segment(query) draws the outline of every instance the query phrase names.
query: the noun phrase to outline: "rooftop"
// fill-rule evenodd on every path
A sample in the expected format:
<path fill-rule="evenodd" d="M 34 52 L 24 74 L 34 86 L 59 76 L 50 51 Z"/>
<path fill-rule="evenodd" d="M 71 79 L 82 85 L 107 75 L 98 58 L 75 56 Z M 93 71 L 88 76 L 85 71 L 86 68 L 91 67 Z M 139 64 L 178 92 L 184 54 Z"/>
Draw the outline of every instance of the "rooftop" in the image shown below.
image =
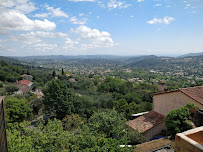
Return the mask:
<path fill-rule="evenodd" d="M 203 104 L 203 86 L 198 86 L 196 87 L 192 87 L 179 89 L 179 90 L 188 96 L 199 102 L 201 104 Z"/>
<path fill-rule="evenodd" d="M 128 121 L 127 124 L 128 125 L 132 128 L 139 131 L 140 132 L 144 132 L 163 122 L 164 121 L 166 117 L 165 116 L 154 111 L 150 111 L 150 112 L 133 120 Z"/>
<path fill-rule="evenodd" d="M 201 104 L 203 104 L 203 86 L 198 86 L 194 87 L 182 88 L 173 90 L 160 92 L 152 94 L 153 96 L 156 95 L 168 93 L 179 91 L 183 93 L 193 99 Z"/>
<path fill-rule="evenodd" d="M 26 85 L 28 85 L 32 82 L 28 80 L 21 80 L 16 82 L 19 84 Z"/>

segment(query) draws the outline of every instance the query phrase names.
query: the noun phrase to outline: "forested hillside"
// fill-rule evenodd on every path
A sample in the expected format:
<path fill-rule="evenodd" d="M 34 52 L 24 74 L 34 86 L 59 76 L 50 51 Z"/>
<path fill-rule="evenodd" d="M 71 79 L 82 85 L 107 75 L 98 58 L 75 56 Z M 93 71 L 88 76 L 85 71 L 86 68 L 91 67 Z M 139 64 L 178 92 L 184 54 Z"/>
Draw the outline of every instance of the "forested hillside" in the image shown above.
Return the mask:
<path fill-rule="evenodd" d="M 194 77 L 190 78 L 182 75 L 174 75 L 173 72 L 162 71 L 164 67 L 170 69 L 173 65 L 174 60 L 179 60 L 178 64 L 185 70 L 181 63 L 186 59 L 163 59 L 152 56 L 148 57 L 141 57 L 132 65 L 137 67 L 126 67 L 126 64 L 115 62 L 116 58 L 110 59 L 105 63 L 106 59 L 73 59 L 69 60 L 35 59 L 25 59 L 15 60 L 7 58 L 0 61 L 0 94 L 6 96 L 6 115 L 8 138 L 9 151 L 24 151 L 28 149 L 32 151 L 104 151 L 110 148 L 110 151 L 129 151 L 133 148 L 122 148 L 118 145 L 129 144 L 136 144 L 144 142 L 146 139 L 139 132 L 130 130 L 125 124 L 127 120 L 133 119 L 132 114 L 148 111 L 152 110 L 152 99 L 151 94 L 157 92 L 158 84 L 159 80 L 164 80 L 168 90 L 183 87 L 198 85 L 202 85 L 201 74 L 197 69 L 197 73 L 193 72 Z M 15 94 L 18 89 L 12 82 L 23 79 L 22 74 L 32 75 L 33 79 L 33 86 L 32 91 L 23 95 Z M 43 98 L 33 93 L 37 90 L 42 90 Z M 201 58 L 196 58 L 196 63 L 192 58 L 191 65 L 195 66 L 197 62 L 201 62 Z M 177 73 L 178 68 L 173 70 Z M 127 58 L 123 58 L 123 62 Z M 131 59 L 128 63 L 135 59 Z M 35 63 L 31 67 L 31 63 Z M 151 62 L 153 62 L 150 69 Z"/>

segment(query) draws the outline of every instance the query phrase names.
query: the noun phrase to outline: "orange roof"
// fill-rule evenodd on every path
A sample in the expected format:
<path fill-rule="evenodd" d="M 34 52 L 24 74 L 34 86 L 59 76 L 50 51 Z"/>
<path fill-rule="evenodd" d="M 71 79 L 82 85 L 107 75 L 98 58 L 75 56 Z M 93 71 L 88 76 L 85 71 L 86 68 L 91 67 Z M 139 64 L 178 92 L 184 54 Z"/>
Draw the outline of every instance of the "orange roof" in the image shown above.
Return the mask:
<path fill-rule="evenodd" d="M 183 93 L 193 99 L 201 104 L 203 104 L 203 86 L 197 86 L 195 87 L 182 88 L 178 89 L 169 91 L 165 91 L 152 94 L 152 96 L 161 94 L 174 92 L 179 91 Z"/>
<path fill-rule="evenodd" d="M 26 85 L 27 85 L 32 82 L 28 80 L 21 80 L 16 82 L 19 84 Z"/>
<path fill-rule="evenodd" d="M 164 121 L 165 121 L 166 116 L 165 116 L 154 111 L 150 111 L 150 112 L 133 120 L 128 121 L 127 124 L 128 125 L 132 128 L 139 131 L 140 132 L 144 132 L 163 122 Z"/>

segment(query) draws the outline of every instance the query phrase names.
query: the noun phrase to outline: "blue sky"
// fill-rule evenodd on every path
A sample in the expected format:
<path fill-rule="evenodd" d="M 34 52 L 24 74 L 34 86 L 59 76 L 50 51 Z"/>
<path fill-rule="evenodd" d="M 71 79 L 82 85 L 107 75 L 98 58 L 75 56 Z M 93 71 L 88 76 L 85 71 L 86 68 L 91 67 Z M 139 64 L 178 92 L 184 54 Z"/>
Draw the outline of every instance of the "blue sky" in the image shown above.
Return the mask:
<path fill-rule="evenodd" d="M 203 0 L 45 0 L 41 1 L 37 0 L 0 0 L 0 55 L 11 56 L 46 55 L 88 55 L 93 54 L 124 55 L 168 55 L 203 52 Z"/>

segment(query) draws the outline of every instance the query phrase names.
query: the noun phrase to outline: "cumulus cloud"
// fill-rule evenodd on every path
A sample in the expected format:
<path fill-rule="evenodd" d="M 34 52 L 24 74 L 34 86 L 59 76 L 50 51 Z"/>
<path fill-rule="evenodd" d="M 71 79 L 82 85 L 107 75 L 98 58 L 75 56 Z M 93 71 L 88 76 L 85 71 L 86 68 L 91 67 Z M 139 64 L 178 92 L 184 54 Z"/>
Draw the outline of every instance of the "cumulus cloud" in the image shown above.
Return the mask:
<path fill-rule="evenodd" d="M 57 32 L 50 32 L 40 31 L 33 32 L 35 31 L 33 31 L 25 34 L 20 34 L 17 36 L 23 36 L 28 37 L 32 36 L 36 37 L 51 38 L 65 37 L 69 35 L 67 33 Z"/>
<path fill-rule="evenodd" d="M 60 10 L 60 8 L 53 9 L 55 8 L 51 7 L 48 7 L 47 5 L 46 10 L 50 11 L 50 14 L 54 17 L 63 17 L 68 18 L 69 16 L 64 12 Z"/>
<path fill-rule="evenodd" d="M 29 13 L 37 9 L 34 4 L 35 3 L 33 3 L 28 0 L 1 0 L 0 2 L 0 6 L 5 8 L 12 9 L 18 12 L 24 13 L 26 13 L 24 14 Z"/>
<path fill-rule="evenodd" d="M 91 43 L 85 44 L 83 44 L 83 46 L 91 48 L 98 47 L 106 47 L 113 46 L 114 44 L 114 43 L 111 37 L 109 36 L 111 36 L 108 32 L 104 31 L 100 31 L 96 29 L 92 29 L 86 26 L 82 25 L 80 26 L 74 30 L 74 32 L 80 35 L 80 39 L 86 40 L 90 42 Z"/>
<path fill-rule="evenodd" d="M 37 14 L 33 15 L 33 17 L 44 18 L 48 17 L 50 15 L 47 13 L 40 13 L 42 14 Z"/>
<path fill-rule="evenodd" d="M 156 4 L 153 6 L 157 7 L 162 6 L 162 4 Z"/>
<path fill-rule="evenodd" d="M 49 12 L 45 13 L 42 13 L 33 15 L 33 17 L 44 18 L 49 16 L 54 17 L 63 17 L 68 18 L 69 17 L 67 13 L 63 12 L 60 8 L 56 8 L 50 7 L 47 5 L 43 6 L 47 8 L 45 9 Z"/>
<path fill-rule="evenodd" d="M 80 43 L 78 41 L 74 41 L 69 38 L 66 38 L 65 44 L 71 45 L 76 44 Z"/>
<path fill-rule="evenodd" d="M 78 19 L 74 16 L 75 17 L 71 17 L 70 20 L 73 24 L 87 24 L 85 23 L 89 20 L 86 18 Z"/>
<path fill-rule="evenodd" d="M 128 8 L 128 7 L 132 5 L 130 4 L 126 4 L 126 2 L 124 1 L 111 0 L 106 4 L 100 1 L 98 3 L 100 7 L 112 9 L 119 8 L 119 9 L 124 8 Z"/>
<path fill-rule="evenodd" d="M 35 44 L 34 45 L 33 44 L 34 48 L 36 48 L 36 50 L 39 50 L 43 52 L 48 52 L 46 51 L 57 49 L 58 45 L 56 44 L 40 43 Z"/>
<path fill-rule="evenodd" d="M 43 21 L 39 20 L 31 20 L 24 15 L 24 14 L 18 12 L 12 11 L 5 11 L 7 12 L 2 12 L 0 15 L 1 20 L 0 21 L 0 31 L 21 30 L 20 31 L 37 30 L 54 30 L 56 28 L 56 24 L 45 19 Z"/>
<path fill-rule="evenodd" d="M 97 0 L 70 0 L 68 1 L 77 2 L 93 2 Z"/>
<path fill-rule="evenodd" d="M 155 18 L 152 20 L 147 21 L 148 24 L 162 24 L 160 23 L 165 24 L 170 24 L 173 20 L 174 22 L 175 18 L 166 16 L 167 17 L 165 17 L 162 19 Z"/>

